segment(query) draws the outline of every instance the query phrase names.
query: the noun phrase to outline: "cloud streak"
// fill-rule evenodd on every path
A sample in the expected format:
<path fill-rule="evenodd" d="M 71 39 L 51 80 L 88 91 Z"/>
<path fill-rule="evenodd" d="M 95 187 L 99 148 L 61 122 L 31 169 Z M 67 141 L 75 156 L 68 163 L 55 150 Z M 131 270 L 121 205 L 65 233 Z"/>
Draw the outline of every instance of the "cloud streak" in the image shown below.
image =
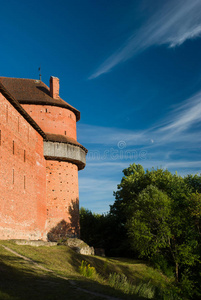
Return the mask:
<path fill-rule="evenodd" d="M 133 130 L 114 128 L 93 126 L 82 124 L 79 127 L 79 140 L 84 144 L 90 144 L 97 145 L 96 149 L 101 145 L 105 145 L 108 147 L 121 146 L 121 142 L 124 141 L 126 146 L 138 146 L 150 148 L 175 143 L 180 144 L 180 148 L 183 144 L 187 148 L 199 143 L 198 135 L 201 134 L 201 90 L 198 93 L 184 101 L 167 116 L 165 120 L 161 120 L 157 125 L 146 130 L 137 131 Z M 194 131 L 196 127 L 198 131 Z M 188 141 L 188 144 L 185 142 Z"/>
<path fill-rule="evenodd" d="M 107 127 L 95 126 L 84 124 L 79 124 L 79 128 L 78 132 L 79 136 L 79 140 L 84 144 L 88 143 L 89 144 L 103 144 L 112 146 L 116 145 L 120 142 L 125 140 L 126 138 L 127 143 L 134 145 L 132 144 L 134 144 L 138 145 L 143 143 L 147 144 L 147 136 L 145 131 L 134 131 L 126 129 L 113 128 Z"/>
<path fill-rule="evenodd" d="M 93 79 L 99 77 L 99 76 L 112 70 L 117 65 L 126 61 L 135 55 L 149 47 L 156 45 L 161 45 L 165 44 L 169 47 L 174 47 L 179 46 L 189 39 L 200 37 L 201 33 L 201 0 L 169 0 L 161 7 L 157 11 L 139 30 L 134 32 L 124 44 L 114 53 L 105 60 L 99 67 L 88 79 Z"/>
<path fill-rule="evenodd" d="M 183 132 L 184 131 L 192 127 L 192 125 L 196 124 L 201 122 L 201 117 L 200 119 L 201 113 L 201 92 L 199 92 L 190 98 L 181 105 L 174 113 L 174 117 L 172 117 L 172 121 L 168 124 L 160 129 L 159 132 L 168 132 L 168 131 L 174 134 Z"/>

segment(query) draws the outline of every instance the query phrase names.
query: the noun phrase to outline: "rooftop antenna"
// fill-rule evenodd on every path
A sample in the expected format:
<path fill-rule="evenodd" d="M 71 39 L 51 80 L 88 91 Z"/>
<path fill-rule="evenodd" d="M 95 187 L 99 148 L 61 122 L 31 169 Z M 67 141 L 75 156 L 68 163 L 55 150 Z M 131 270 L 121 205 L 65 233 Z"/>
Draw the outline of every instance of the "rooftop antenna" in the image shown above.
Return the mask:
<path fill-rule="evenodd" d="M 40 72 L 39 75 L 39 79 L 41 82 L 41 65 L 38 70 Z"/>

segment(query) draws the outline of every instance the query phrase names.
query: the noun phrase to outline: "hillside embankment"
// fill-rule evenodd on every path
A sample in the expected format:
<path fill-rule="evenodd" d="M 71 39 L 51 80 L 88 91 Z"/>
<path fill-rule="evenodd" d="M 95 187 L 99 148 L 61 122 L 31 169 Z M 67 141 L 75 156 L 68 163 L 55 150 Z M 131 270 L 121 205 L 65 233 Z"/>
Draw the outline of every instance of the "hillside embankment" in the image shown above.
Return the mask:
<path fill-rule="evenodd" d="M 0 299 L 7 300 L 23 300 L 42 299 L 46 300 L 61 299 L 90 299 L 107 299 L 111 300 L 116 299 L 159 299 L 161 292 L 168 290 L 171 286 L 171 280 L 167 278 L 158 271 L 147 265 L 143 261 L 119 258 L 105 258 L 97 256 L 82 255 L 77 253 L 67 246 L 63 245 L 57 245 L 50 247 L 44 246 L 34 247 L 36 246 L 18 245 L 13 241 L 0 241 Z M 93 272 L 85 272 L 86 269 Z M 85 269 L 82 268 L 84 262 Z"/>

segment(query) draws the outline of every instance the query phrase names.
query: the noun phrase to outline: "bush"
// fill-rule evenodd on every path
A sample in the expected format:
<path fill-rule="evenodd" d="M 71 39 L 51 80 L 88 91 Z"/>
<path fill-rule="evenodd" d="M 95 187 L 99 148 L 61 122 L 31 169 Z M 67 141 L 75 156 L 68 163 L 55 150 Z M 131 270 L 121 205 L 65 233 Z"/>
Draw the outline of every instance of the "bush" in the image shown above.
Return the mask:
<path fill-rule="evenodd" d="M 151 262 L 155 268 L 161 270 L 164 274 L 170 278 L 174 278 L 174 267 L 168 263 L 168 262 L 163 255 L 159 254 L 158 254 L 154 256 L 153 256 L 151 260 Z"/>
<path fill-rule="evenodd" d="M 96 273 L 96 272 L 95 268 L 90 266 L 91 265 L 86 262 L 87 261 L 82 261 L 80 268 L 79 266 L 80 274 L 83 275 L 85 277 L 93 278 Z"/>
<path fill-rule="evenodd" d="M 144 297 L 150 299 L 154 299 L 155 289 L 153 286 L 150 282 L 144 283 L 135 284 L 135 285 L 130 282 L 129 281 L 127 277 L 123 274 L 122 274 L 113 273 L 109 275 L 109 277 L 108 281 L 110 286 L 118 290 L 120 290 L 124 292 L 126 294 L 133 294 Z"/>

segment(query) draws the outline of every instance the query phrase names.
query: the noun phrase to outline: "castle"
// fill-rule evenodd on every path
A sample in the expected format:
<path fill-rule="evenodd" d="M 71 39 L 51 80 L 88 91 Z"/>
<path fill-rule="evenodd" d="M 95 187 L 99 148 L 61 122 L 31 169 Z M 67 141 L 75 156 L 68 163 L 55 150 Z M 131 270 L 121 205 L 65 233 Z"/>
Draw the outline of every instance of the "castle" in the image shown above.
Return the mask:
<path fill-rule="evenodd" d="M 76 123 L 80 118 L 80 112 L 59 97 L 59 79 L 55 77 L 50 77 L 50 87 L 46 86 L 41 80 L 24 79 L 0 77 L 0 239 L 24 239 L 47 240 L 51 235 L 60 231 L 64 234 L 79 235 L 79 202 L 78 179 L 78 170 L 85 168 L 87 150 L 77 142 L 76 129 Z"/>

